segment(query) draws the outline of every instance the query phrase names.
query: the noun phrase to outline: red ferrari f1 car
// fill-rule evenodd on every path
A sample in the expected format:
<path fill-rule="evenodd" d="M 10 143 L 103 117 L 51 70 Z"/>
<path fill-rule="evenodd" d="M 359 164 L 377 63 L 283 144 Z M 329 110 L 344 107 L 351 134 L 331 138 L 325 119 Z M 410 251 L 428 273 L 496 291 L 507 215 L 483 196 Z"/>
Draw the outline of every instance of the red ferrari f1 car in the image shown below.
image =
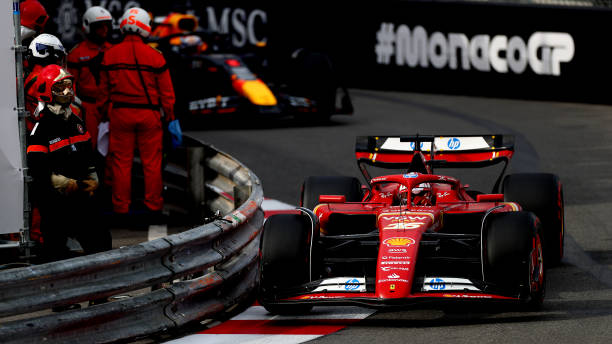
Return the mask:
<path fill-rule="evenodd" d="M 271 216 L 265 223 L 261 245 L 259 302 L 271 313 L 304 312 L 318 304 L 353 304 L 372 307 L 409 305 L 422 301 L 468 299 L 512 301 L 533 308 L 543 304 L 546 268 L 559 262 L 563 255 L 564 213 L 562 186 L 557 175 L 543 173 L 511 174 L 502 178 L 514 151 L 514 138 L 506 135 L 433 137 L 419 135 L 411 137 L 357 137 L 356 158 L 367 183 L 363 186 L 355 177 L 308 177 L 303 185 L 299 214 L 282 214 Z M 456 178 L 432 173 L 435 168 L 451 167 L 455 168 L 491 166 L 503 162 L 503 168 L 491 192 L 486 193 L 470 190 Z M 366 165 L 401 169 L 403 173 L 371 178 Z"/>

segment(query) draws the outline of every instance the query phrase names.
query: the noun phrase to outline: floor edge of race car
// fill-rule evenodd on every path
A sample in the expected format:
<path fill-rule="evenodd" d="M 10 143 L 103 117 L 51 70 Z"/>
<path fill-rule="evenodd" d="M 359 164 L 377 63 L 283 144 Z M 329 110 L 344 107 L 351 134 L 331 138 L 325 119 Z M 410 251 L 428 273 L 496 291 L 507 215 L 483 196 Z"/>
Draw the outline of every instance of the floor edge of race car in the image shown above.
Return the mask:
<path fill-rule="evenodd" d="M 296 344 L 309 341 L 336 332 L 373 314 L 375 310 L 353 306 L 339 307 L 316 307 L 313 312 L 305 315 L 275 315 L 268 313 L 261 305 L 254 305 L 234 317 L 222 323 L 218 323 L 203 331 L 165 342 L 171 344 L 192 344 L 196 343 L 217 344 L 242 343 L 254 344 L 259 343 L 274 344 L 278 343 L 289 344 Z M 294 212 L 295 206 L 272 199 L 265 199 L 262 205 L 266 218 L 274 214 Z M 161 234 L 157 228 L 149 228 L 149 236 L 154 238 Z"/>

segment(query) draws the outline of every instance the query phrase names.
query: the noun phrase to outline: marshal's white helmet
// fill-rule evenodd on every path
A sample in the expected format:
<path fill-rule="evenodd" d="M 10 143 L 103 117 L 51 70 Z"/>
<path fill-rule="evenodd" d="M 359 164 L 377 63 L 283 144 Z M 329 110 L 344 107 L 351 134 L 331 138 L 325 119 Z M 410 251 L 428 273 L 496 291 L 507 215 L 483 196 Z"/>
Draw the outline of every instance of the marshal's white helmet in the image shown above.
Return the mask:
<path fill-rule="evenodd" d="M 112 17 L 111 13 L 104 8 L 100 6 L 92 6 L 86 10 L 84 14 L 82 23 L 85 34 L 90 34 L 91 30 L 91 24 L 98 22 L 106 21 L 111 22 L 113 18 Z"/>
<path fill-rule="evenodd" d="M 56 36 L 49 34 L 40 34 L 32 40 L 28 48 L 30 56 L 34 63 L 42 65 L 57 64 L 61 66 L 65 65 L 65 60 L 67 53 L 60 40 Z"/>
<path fill-rule="evenodd" d="M 141 8 L 135 7 L 126 10 L 120 20 L 120 28 L 121 32 L 126 33 L 136 33 L 144 38 L 148 37 L 151 31 L 151 19 L 147 11 Z"/>

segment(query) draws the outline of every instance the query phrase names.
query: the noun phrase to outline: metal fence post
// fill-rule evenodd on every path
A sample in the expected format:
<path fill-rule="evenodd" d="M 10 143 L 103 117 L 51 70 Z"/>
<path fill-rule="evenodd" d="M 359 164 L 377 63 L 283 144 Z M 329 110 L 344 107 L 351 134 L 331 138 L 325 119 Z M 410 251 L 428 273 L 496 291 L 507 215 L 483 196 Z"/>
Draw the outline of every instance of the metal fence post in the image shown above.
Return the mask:
<path fill-rule="evenodd" d="M 22 44 L 19 0 L 13 0 L 13 22 L 15 30 L 15 60 L 17 85 L 17 108 L 19 128 L 19 134 L 21 146 L 22 168 L 22 172 L 24 180 L 23 209 L 23 227 L 20 231 L 20 246 L 23 250 L 24 254 L 24 258 L 28 259 L 32 258 L 30 254 L 30 249 L 35 244 L 31 241 L 30 234 L 30 212 L 29 189 L 28 185 L 30 178 L 27 171 L 28 171 L 26 159 L 26 126 L 25 122 L 27 114 L 25 107 L 24 76 L 23 65 L 23 53 L 28 50 Z"/>
<path fill-rule="evenodd" d="M 204 167 L 205 147 L 187 147 L 188 163 L 188 174 L 189 190 L 192 197 L 194 212 L 199 219 L 203 219 L 206 215 L 206 206 L 205 191 L 206 187 L 205 182 L 205 169 Z"/>
<path fill-rule="evenodd" d="M 251 187 L 247 185 L 237 185 L 233 187 L 234 204 L 234 208 L 236 209 L 246 202 L 246 201 L 251 193 Z"/>

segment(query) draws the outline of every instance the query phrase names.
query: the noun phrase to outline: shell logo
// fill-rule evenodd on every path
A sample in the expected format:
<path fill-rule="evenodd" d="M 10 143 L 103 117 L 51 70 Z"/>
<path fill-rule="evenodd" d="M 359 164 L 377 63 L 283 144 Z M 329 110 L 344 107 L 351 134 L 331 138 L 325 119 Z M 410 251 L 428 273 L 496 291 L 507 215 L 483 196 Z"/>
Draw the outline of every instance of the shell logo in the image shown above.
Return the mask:
<path fill-rule="evenodd" d="M 402 237 L 394 237 L 386 239 L 382 242 L 388 247 L 395 247 L 402 246 L 406 247 L 411 245 L 415 243 L 414 239 L 410 238 Z"/>

